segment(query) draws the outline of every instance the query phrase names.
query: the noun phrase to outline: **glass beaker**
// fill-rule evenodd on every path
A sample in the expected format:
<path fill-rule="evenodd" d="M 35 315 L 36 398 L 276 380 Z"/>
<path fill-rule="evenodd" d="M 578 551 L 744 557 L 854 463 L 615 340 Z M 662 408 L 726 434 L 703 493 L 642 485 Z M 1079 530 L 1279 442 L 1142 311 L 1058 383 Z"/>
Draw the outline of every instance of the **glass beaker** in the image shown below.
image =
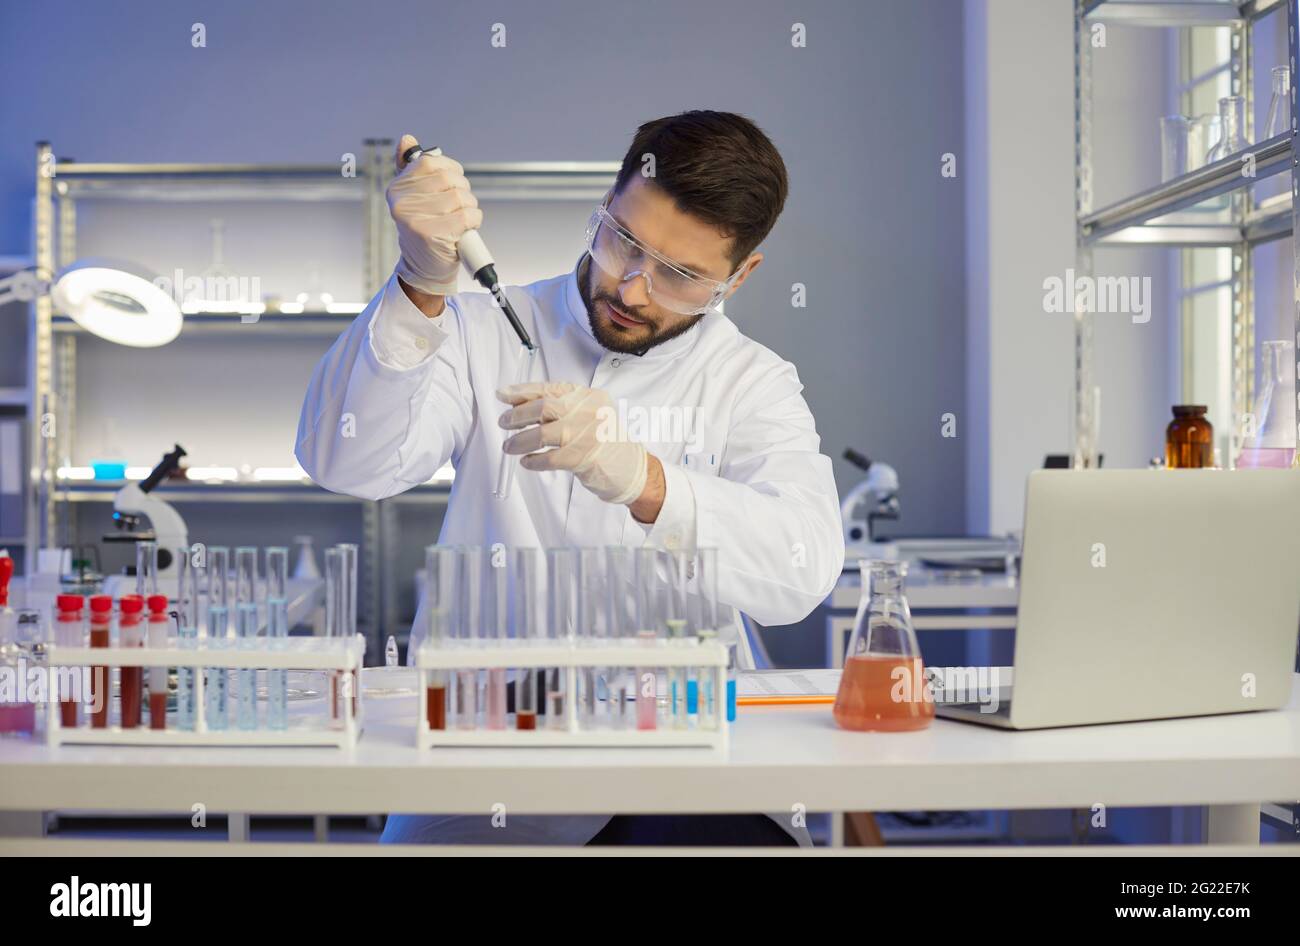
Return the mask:
<path fill-rule="evenodd" d="M 1160 120 L 1162 167 L 1161 181 L 1166 182 L 1187 172 L 1189 133 L 1191 122 L 1184 115 L 1163 116 Z"/>
<path fill-rule="evenodd" d="M 1244 115 L 1245 99 L 1240 96 L 1227 96 L 1219 100 L 1219 136 L 1216 143 L 1206 155 L 1206 164 L 1213 163 L 1245 149 L 1248 143 L 1244 136 L 1245 130 Z"/>
<path fill-rule="evenodd" d="M 1205 157 L 1213 142 L 1217 141 L 1220 135 L 1221 121 L 1219 115 L 1201 115 L 1189 119 L 1185 171 L 1190 172 L 1205 165 Z"/>
<path fill-rule="evenodd" d="M 1236 465 L 1240 468 L 1288 468 L 1292 466 L 1297 448 L 1297 408 L 1294 393 L 1294 371 L 1293 344 L 1288 340 L 1268 340 L 1261 342 L 1261 386 L 1251 414 L 1244 419 L 1243 446 Z"/>
<path fill-rule="evenodd" d="M 1291 124 L 1290 118 L 1289 85 L 1290 74 L 1289 65 L 1275 66 L 1271 71 L 1272 79 L 1272 94 L 1267 115 L 1265 138 L 1271 138 L 1289 131 Z"/>
<path fill-rule="evenodd" d="M 907 566 L 903 562 L 862 560 L 859 564 L 863 591 L 834 707 L 834 718 L 841 728 L 863 731 L 910 731 L 926 728 L 934 718 L 934 702 L 924 677 L 924 670 L 903 586 Z"/>

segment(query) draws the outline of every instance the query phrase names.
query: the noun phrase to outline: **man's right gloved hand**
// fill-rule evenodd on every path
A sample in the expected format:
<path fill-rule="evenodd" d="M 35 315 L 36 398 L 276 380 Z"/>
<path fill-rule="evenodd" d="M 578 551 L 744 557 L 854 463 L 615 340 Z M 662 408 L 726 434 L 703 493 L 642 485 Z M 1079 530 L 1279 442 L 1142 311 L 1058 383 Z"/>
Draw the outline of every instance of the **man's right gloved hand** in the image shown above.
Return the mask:
<path fill-rule="evenodd" d="M 417 291 L 439 297 L 456 293 L 459 261 L 456 245 L 464 231 L 481 227 L 482 216 L 461 164 L 444 155 L 418 157 L 409 165 L 404 164 L 401 154 L 418 142 L 413 136 L 403 135 L 397 147 L 396 162 L 400 173 L 388 185 L 386 195 L 391 215 L 396 225 L 401 256 L 397 271 L 402 280 Z"/>

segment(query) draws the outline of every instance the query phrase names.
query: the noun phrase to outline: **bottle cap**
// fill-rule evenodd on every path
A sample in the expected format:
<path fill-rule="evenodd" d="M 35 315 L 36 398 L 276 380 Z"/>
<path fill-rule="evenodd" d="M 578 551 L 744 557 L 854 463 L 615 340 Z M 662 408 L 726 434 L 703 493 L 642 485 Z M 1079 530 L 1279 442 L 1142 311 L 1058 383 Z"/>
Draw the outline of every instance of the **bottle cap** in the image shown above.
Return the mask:
<path fill-rule="evenodd" d="M 141 595 L 135 594 L 123 595 L 119 600 L 119 605 L 120 609 L 123 614 L 138 614 L 144 609 L 144 599 Z"/>
<path fill-rule="evenodd" d="M 169 600 L 167 596 L 159 594 L 157 595 L 150 595 L 147 599 L 147 604 L 150 611 L 157 613 L 166 611 L 168 606 Z"/>
<path fill-rule="evenodd" d="M 85 600 L 83 596 L 70 594 L 59 594 L 56 600 L 58 610 L 63 611 L 79 611 L 83 609 L 85 604 Z"/>
<path fill-rule="evenodd" d="M 108 595 L 94 595 L 90 597 L 90 608 L 92 612 L 102 613 L 111 611 L 112 607 L 112 598 Z"/>

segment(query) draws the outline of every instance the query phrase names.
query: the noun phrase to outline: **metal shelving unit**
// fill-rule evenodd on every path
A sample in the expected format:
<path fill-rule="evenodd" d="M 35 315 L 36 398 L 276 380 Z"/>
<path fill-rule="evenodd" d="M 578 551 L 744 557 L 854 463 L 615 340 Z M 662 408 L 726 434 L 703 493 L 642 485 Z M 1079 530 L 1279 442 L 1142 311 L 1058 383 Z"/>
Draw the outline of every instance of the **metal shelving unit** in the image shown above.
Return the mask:
<path fill-rule="evenodd" d="M 1093 276 L 1092 253 L 1096 246 L 1231 248 L 1232 252 L 1231 289 L 1231 416 L 1229 466 L 1233 464 L 1241 444 L 1242 417 L 1251 409 L 1255 360 L 1255 322 L 1252 259 L 1255 248 L 1268 241 L 1292 235 L 1300 229 L 1300 162 L 1294 145 L 1300 120 L 1297 62 L 1300 58 L 1300 0 L 1224 0 L 1217 2 L 1102 0 L 1076 0 L 1075 33 L 1075 164 L 1078 273 Z M 1099 209 L 1092 208 L 1092 124 L 1090 28 L 1095 21 L 1154 27 L 1222 26 L 1231 30 L 1229 73 L 1231 93 L 1245 98 L 1245 140 L 1253 141 L 1253 42 L 1250 25 L 1267 14 L 1284 16 L 1291 76 L 1289 132 L 1248 146 L 1246 150 Z M 1091 313 L 1075 312 L 1075 395 L 1074 467 L 1096 466 L 1098 448 L 1092 396 L 1093 328 Z M 1174 223 L 1160 219 L 1219 195 L 1229 195 L 1229 220 L 1206 224 Z M 1289 192 L 1255 206 L 1251 188 L 1268 177 L 1290 173 Z M 1300 239 L 1293 241 L 1293 311 L 1295 338 L 1300 352 Z M 1289 807 L 1268 803 L 1261 809 L 1265 822 L 1291 825 Z M 1244 176 L 1242 159 L 1249 154 L 1255 159 L 1255 176 Z"/>
<path fill-rule="evenodd" d="M 33 267 L 53 274 L 77 259 L 77 200 L 172 201 L 342 201 L 358 203 L 363 231 L 363 288 L 368 298 L 380 289 L 397 255 L 395 234 L 388 217 L 384 190 L 394 173 L 391 139 L 366 139 L 352 178 L 343 176 L 341 164 L 312 165 L 83 163 L 57 159 L 48 141 L 36 144 Z M 61 483 L 56 476 L 59 460 L 75 440 L 78 325 L 55 311 L 47 294 L 30 304 L 28 375 L 22 403 L 29 421 L 30 478 L 26 506 L 25 563 L 35 562 L 37 549 L 56 546 L 60 506 L 70 511 L 70 504 L 111 501 L 114 490 L 103 483 Z M 161 488 L 172 502 L 225 502 L 361 503 L 362 515 L 361 609 L 379 649 L 392 621 L 396 517 L 383 509 L 414 501 L 445 503 L 450 488 L 444 483 L 431 484 L 378 503 L 334 494 L 308 483 L 246 484 L 169 484 Z M 599 200 L 611 185 L 619 166 L 617 162 L 515 162 L 465 164 L 466 174 L 480 199 L 518 201 Z M 311 311 L 293 315 L 270 310 L 257 319 L 266 330 L 293 335 L 338 335 L 356 315 Z M 226 335 L 243 325 L 236 314 L 200 313 L 185 316 L 183 335 Z M 39 417 L 58 412 L 53 437 L 43 437 Z"/>
<path fill-rule="evenodd" d="M 1297 228 L 1300 188 L 1295 143 L 1300 107 L 1296 96 L 1299 11 L 1297 0 L 1164 0 L 1158 3 L 1133 0 L 1075 0 L 1075 167 L 1078 274 L 1093 276 L 1093 248 L 1100 246 L 1218 247 L 1232 249 L 1231 304 L 1231 403 L 1229 464 L 1233 463 L 1241 444 L 1242 417 L 1249 411 L 1253 395 L 1255 354 L 1252 252 L 1261 243 L 1291 235 Z M 1230 91 L 1245 98 L 1245 140 L 1253 140 L 1253 22 L 1269 14 L 1285 17 L 1291 73 L 1290 132 L 1252 145 L 1239 153 L 1099 209 L 1093 207 L 1091 28 L 1096 22 L 1149 27 L 1218 27 L 1230 29 Z M 1093 415 L 1093 322 L 1091 313 L 1074 313 L 1075 366 L 1073 461 L 1075 467 L 1097 466 L 1096 419 Z M 1188 224 L 1161 219 L 1221 194 L 1229 196 L 1230 213 L 1226 222 Z M 1268 177 L 1290 173 L 1290 192 L 1255 206 L 1250 188 Z M 1297 339 L 1300 340 L 1300 244 L 1297 240 L 1293 286 Z M 1253 155 L 1255 176 L 1243 175 L 1243 157 Z"/>

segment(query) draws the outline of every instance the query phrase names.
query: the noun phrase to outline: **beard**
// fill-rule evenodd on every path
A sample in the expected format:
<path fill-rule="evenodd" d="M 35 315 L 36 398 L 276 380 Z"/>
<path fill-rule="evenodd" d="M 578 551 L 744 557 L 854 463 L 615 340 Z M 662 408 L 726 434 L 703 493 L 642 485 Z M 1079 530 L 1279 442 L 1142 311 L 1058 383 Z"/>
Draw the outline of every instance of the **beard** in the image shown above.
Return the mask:
<path fill-rule="evenodd" d="M 627 308 L 617 295 L 608 293 L 596 286 L 592 272 L 591 259 L 587 254 L 580 263 L 577 274 L 578 289 L 587 311 L 588 321 L 596 340 L 606 349 L 621 354 L 643 355 L 651 349 L 681 335 L 693 327 L 704 317 L 703 313 L 686 318 L 679 324 L 674 324 L 666 328 L 661 327 L 646 314 L 645 307 Z M 603 302 L 623 315 L 645 322 L 645 329 L 632 329 L 614 323 L 608 316 L 597 317 L 597 306 Z"/>

